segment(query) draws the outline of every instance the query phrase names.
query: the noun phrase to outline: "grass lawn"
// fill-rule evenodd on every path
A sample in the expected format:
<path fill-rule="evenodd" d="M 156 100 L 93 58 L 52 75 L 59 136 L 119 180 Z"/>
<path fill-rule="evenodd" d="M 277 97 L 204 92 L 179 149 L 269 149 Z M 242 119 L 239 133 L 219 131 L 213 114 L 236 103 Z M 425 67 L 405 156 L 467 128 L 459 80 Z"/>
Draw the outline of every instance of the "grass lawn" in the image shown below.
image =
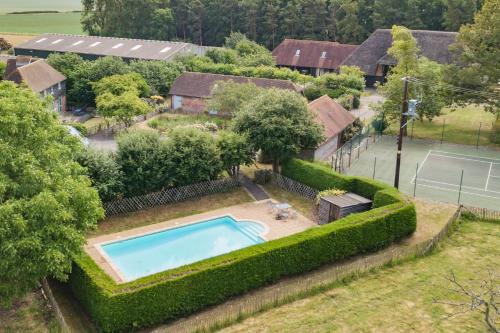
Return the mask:
<path fill-rule="evenodd" d="M 0 14 L 0 32 L 11 33 L 22 33 L 31 34 L 52 33 L 77 34 L 83 34 L 80 22 L 81 13 L 67 12 L 62 12 L 60 13 L 26 14 Z"/>
<path fill-rule="evenodd" d="M 46 333 L 47 332 L 62 332 L 57 321 L 48 306 L 40 291 L 35 291 L 28 294 L 24 297 L 16 302 L 10 310 L 2 310 L 0 307 L 0 332 L 8 333 L 21 332 Z"/>
<path fill-rule="evenodd" d="M 346 282 L 320 294 L 299 300 L 246 319 L 235 325 L 222 330 L 226 333 L 231 332 L 486 332 L 487 328 L 483 321 L 482 315 L 478 313 L 469 313 L 447 319 L 443 318 L 455 311 L 448 306 L 434 303 L 434 299 L 445 301 L 457 301 L 462 300 L 448 289 L 452 286 L 444 279 L 453 269 L 459 281 L 476 288 L 480 285 L 480 278 L 487 278 L 487 269 L 493 270 L 498 278 L 500 271 L 498 260 L 500 253 L 500 224 L 465 221 L 459 226 L 457 231 L 448 239 L 432 255 L 407 262 L 401 265 L 383 269 L 350 282 Z"/>
<path fill-rule="evenodd" d="M 500 145 L 492 143 L 493 124 L 496 118 L 493 114 L 483 110 L 483 108 L 472 105 L 452 111 L 446 108 L 442 116 L 435 118 L 431 123 L 426 120 L 420 122 L 419 120 L 415 121 L 413 134 L 415 138 L 430 139 L 440 141 L 444 122 L 445 125 L 444 136 L 443 141 L 461 144 L 476 145 L 478 131 L 481 123 L 481 128 L 479 144 L 486 146 L 500 146 Z M 392 124 L 388 130 L 389 133 L 397 134 L 398 125 Z M 411 123 L 408 126 L 408 135 L 411 135 Z"/>
<path fill-rule="evenodd" d="M 216 194 L 173 204 L 165 205 L 127 214 L 113 216 L 106 219 L 100 223 L 97 230 L 91 232 L 90 237 L 113 233 L 134 228 L 157 223 L 186 216 L 198 214 L 209 211 L 225 207 L 236 205 L 253 201 L 249 194 L 243 188 L 239 188 L 229 192 Z"/>
<path fill-rule="evenodd" d="M 172 129 L 179 127 L 183 127 L 195 125 L 203 125 L 207 123 L 213 123 L 217 125 L 219 129 L 227 128 L 229 126 L 230 120 L 225 119 L 217 117 L 210 116 L 202 114 L 197 115 L 175 114 L 169 113 L 171 114 L 163 114 L 154 118 L 148 122 L 148 126 L 161 132 L 167 132 Z"/>
<path fill-rule="evenodd" d="M 50 11 L 68 11 L 79 10 L 83 7 L 80 0 L 42 0 L 44 1 L 36 0 L 2 0 L 1 2 L 0 13 L 5 13 L 19 11 L 35 11 L 39 10 Z"/>

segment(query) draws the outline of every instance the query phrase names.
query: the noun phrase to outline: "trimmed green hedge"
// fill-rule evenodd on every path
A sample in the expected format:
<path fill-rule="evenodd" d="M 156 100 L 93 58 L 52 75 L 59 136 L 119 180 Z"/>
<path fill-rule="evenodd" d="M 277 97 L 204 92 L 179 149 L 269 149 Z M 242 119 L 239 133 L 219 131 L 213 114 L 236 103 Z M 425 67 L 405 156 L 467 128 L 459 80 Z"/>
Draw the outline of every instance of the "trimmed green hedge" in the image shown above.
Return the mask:
<path fill-rule="evenodd" d="M 127 331 L 170 321 L 193 313 L 209 306 L 221 303 L 231 297 L 276 281 L 283 277 L 309 271 L 322 265 L 360 254 L 379 250 L 389 245 L 394 241 L 411 234 L 416 229 L 416 214 L 414 206 L 393 189 L 383 184 L 369 180 L 335 174 L 327 168 L 303 161 L 292 160 L 283 167 L 284 175 L 321 190 L 333 187 L 342 188 L 372 198 L 376 208 L 363 213 L 351 215 L 336 222 L 286 237 L 236 251 L 189 265 L 118 285 L 98 267 L 90 257 L 84 255 L 76 259 L 70 282 L 73 292 L 90 314 L 100 330 L 104 332 L 116 332 Z"/>

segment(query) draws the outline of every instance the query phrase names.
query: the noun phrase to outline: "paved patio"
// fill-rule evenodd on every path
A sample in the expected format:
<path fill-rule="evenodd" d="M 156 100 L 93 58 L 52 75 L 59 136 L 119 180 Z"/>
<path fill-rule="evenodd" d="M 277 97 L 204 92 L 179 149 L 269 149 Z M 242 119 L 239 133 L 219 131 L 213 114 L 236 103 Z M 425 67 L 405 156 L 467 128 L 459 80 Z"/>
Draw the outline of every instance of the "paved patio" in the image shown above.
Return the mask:
<path fill-rule="evenodd" d="M 115 266 L 104 257 L 100 248 L 99 244 L 115 241 L 167 229 L 186 225 L 205 220 L 227 215 L 230 215 L 237 220 L 250 220 L 257 221 L 267 226 L 261 237 L 267 240 L 272 240 L 288 236 L 305 230 L 317 226 L 315 222 L 305 217 L 295 210 L 291 209 L 292 211 L 296 212 L 296 216 L 285 221 L 275 219 L 275 214 L 268 207 L 268 200 L 228 207 L 199 214 L 171 220 L 159 223 L 112 234 L 100 236 L 94 238 L 88 239 L 84 249 L 106 273 L 112 277 L 117 283 L 123 283 L 124 279 L 120 275 Z"/>

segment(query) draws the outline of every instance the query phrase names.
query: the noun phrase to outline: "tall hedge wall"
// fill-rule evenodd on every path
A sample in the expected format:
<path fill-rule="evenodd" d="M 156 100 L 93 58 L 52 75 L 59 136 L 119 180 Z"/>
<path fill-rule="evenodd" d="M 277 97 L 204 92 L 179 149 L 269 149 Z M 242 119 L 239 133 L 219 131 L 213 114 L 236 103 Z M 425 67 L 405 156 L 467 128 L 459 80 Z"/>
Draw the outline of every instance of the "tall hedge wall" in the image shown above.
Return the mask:
<path fill-rule="evenodd" d="M 348 257 L 381 249 L 395 241 L 412 233 L 416 227 L 415 207 L 396 191 L 380 183 L 360 178 L 342 176 L 318 165 L 296 160 L 292 160 L 284 166 L 283 173 L 289 177 L 321 190 L 332 187 L 342 188 L 372 198 L 376 208 L 363 213 L 351 215 L 336 222 L 286 237 L 236 251 L 189 265 L 118 285 L 96 265 L 90 257 L 83 255 L 75 260 L 75 266 L 70 278 L 70 283 L 74 293 L 92 317 L 101 332 L 127 331 L 165 322 L 193 313 L 208 306 L 218 304 L 231 297 L 278 280 L 283 277 L 308 271 Z"/>

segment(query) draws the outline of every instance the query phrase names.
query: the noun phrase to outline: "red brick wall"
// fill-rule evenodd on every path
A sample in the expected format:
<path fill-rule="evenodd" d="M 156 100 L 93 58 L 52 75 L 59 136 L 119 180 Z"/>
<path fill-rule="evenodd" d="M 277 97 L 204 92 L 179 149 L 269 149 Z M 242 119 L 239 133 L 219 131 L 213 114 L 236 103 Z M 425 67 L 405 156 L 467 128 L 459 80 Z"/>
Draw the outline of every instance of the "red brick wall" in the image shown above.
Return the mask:
<path fill-rule="evenodd" d="M 180 111 L 190 113 L 203 113 L 207 108 L 205 99 L 199 98 L 182 96 L 182 110 L 177 110 Z M 174 97 L 172 95 L 172 102 L 173 104 L 173 99 Z"/>

